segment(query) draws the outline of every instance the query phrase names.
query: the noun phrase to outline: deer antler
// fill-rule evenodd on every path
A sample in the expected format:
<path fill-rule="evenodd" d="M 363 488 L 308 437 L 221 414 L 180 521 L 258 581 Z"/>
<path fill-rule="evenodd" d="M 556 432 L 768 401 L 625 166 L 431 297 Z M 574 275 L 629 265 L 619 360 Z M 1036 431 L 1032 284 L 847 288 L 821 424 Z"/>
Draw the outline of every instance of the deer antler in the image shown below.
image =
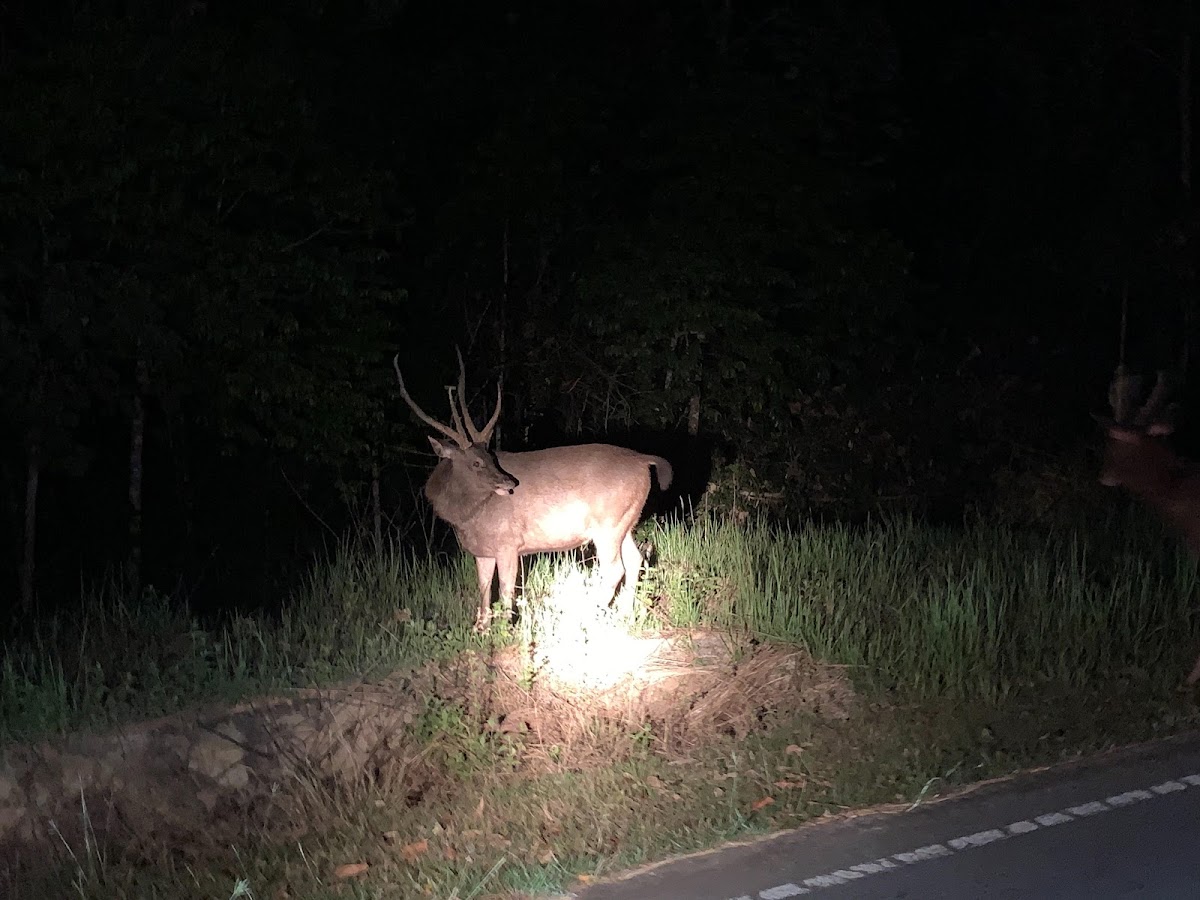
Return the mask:
<path fill-rule="evenodd" d="M 1128 371 L 1125 365 L 1121 362 L 1117 367 L 1109 387 L 1108 396 L 1109 403 L 1113 413 L 1113 421 L 1119 425 L 1128 425 L 1131 420 L 1130 411 L 1136 400 L 1141 388 L 1141 377 Z"/>
<path fill-rule="evenodd" d="M 1155 384 L 1145 402 L 1139 405 L 1143 381 L 1140 376 L 1130 373 L 1122 363 L 1117 367 L 1109 389 L 1109 402 L 1113 412 L 1113 418 L 1110 423 L 1131 430 L 1154 434 L 1165 434 L 1171 429 L 1172 407 L 1168 402 L 1171 392 L 1171 376 L 1167 370 L 1158 370 Z"/>
<path fill-rule="evenodd" d="M 497 402 L 492 415 L 482 430 L 476 429 L 468 408 L 466 398 L 466 385 L 465 367 L 460 348 L 456 345 L 456 354 L 459 366 L 458 397 L 462 412 L 462 419 L 465 423 L 467 432 L 474 443 L 486 445 L 490 440 L 499 417 L 502 404 L 502 382 L 498 381 L 497 386 Z M 454 420 L 459 421 L 456 412 Z"/>
<path fill-rule="evenodd" d="M 393 365 L 398 379 L 401 396 L 420 420 L 452 440 L 462 448 L 467 449 L 471 444 L 471 438 L 462 428 L 455 415 L 456 424 L 460 425 L 457 430 L 436 420 L 423 411 L 407 392 L 398 362 L 398 353 L 393 360 Z"/>
<path fill-rule="evenodd" d="M 423 411 L 407 392 L 398 362 L 398 353 L 392 361 L 398 379 L 401 396 L 419 419 L 454 441 L 464 450 L 472 444 L 486 445 L 490 440 L 499 417 L 502 404 L 502 383 L 498 381 L 496 406 L 486 425 L 481 430 L 476 428 L 470 414 L 466 399 L 466 382 L 465 367 L 460 349 L 456 346 L 459 369 L 458 383 L 447 387 L 453 425 L 444 424 Z"/>
<path fill-rule="evenodd" d="M 1134 418 L 1134 424 L 1143 428 L 1155 423 L 1156 420 L 1163 418 L 1162 412 L 1170 392 L 1168 373 L 1164 370 L 1158 370 L 1157 379 L 1149 397 L 1137 412 Z"/>

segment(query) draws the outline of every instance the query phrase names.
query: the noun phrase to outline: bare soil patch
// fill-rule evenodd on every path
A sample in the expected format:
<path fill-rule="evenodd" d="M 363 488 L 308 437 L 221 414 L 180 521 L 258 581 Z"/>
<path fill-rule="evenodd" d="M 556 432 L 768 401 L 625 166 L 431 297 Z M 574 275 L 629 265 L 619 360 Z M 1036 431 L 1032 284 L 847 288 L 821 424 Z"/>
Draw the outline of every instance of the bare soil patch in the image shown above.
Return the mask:
<path fill-rule="evenodd" d="M 189 864 L 228 858 L 230 847 L 299 840 L 362 817 L 360 807 L 385 805 L 407 809 L 418 820 L 426 809 L 485 808 L 488 783 L 510 790 L 514 781 L 611 767 L 640 754 L 684 761 L 700 749 L 770 731 L 805 711 L 830 720 L 850 719 L 859 705 L 843 669 L 814 661 L 804 650 L 751 641 L 738 644 L 710 631 L 682 631 L 635 636 L 595 627 L 553 645 L 469 652 L 387 680 L 173 717 L 105 735 L 76 735 L 34 746 L 6 748 L 0 775 L 6 806 L 0 820 L 15 825 L 2 837 L 16 859 L 45 861 L 37 847 L 103 847 L 108 858 L 155 866 L 165 857 Z M 378 840 L 416 854 L 404 828 Z M 551 837 L 538 854 L 553 856 Z M 470 802 L 459 796 L 469 782 Z"/>
<path fill-rule="evenodd" d="M 689 757 L 697 748 L 728 739 L 741 740 L 756 732 L 767 732 L 805 711 L 832 720 L 848 720 L 856 707 L 856 697 L 843 668 L 820 663 L 800 648 L 753 642 L 734 645 L 723 635 L 700 631 L 617 637 L 588 654 L 575 647 L 551 656 L 510 648 L 490 658 L 485 684 L 477 678 L 463 696 L 485 697 L 480 713 L 503 732 L 520 736 L 525 767 L 549 771 L 608 764 L 629 745 L 629 735 L 643 733 L 655 751 L 671 758 Z"/>

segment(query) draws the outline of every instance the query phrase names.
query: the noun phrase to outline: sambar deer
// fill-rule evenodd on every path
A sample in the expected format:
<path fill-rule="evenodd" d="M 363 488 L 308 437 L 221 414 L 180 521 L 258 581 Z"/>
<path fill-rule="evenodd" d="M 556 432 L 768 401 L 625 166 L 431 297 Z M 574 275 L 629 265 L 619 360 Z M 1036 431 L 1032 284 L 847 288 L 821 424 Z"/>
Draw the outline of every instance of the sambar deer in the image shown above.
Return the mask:
<path fill-rule="evenodd" d="M 1097 417 L 1107 433 L 1107 445 L 1100 481 L 1107 486 L 1122 487 L 1145 503 L 1183 536 L 1190 551 L 1200 556 L 1200 469 L 1176 453 L 1164 439 L 1174 431 L 1174 408 L 1166 403 L 1171 392 L 1167 372 L 1159 371 L 1155 385 L 1146 401 L 1139 405 L 1141 381 L 1119 365 L 1109 389 L 1109 401 L 1113 417 Z M 1191 686 L 1200 681 L 1200 657 L 1185 681 Z"/>
<path fill-rule="evenodd" d="M 428 438 L 439 460 L 423 489 L 435 514 L 452 526 L 461 548 L 475 558 L 480 597 L 475 629 L 482 632 L 490 626 L 493 573 L 498 573 L 500 598 L 506 610 L 512 610 L 520 557 L 533 553 L 574 550 L 589 542 L 594 546 L 604 600 L 609 604 L 621 585 L 621 595 L 632 600 L 643 558 L 632 535 L 651 489 L 650 468 L 655 467 L 659 489 L 666 489 L 672 481 L 672 467 L 667 460 L 609 444 L 586 444 L 523 452 L 490 452 L 488 445 L 501 412 L 502 390 L 498 384 L 496 407 L 483 429 L 476 428 L 466 401 L 465 370 L 460 351 L 457 389 L 448 386 L 453 426 L 431 418 L 407 393 L 397 356 L 393 361 L 402 398 L 420 420 L 453 442 Z"/>

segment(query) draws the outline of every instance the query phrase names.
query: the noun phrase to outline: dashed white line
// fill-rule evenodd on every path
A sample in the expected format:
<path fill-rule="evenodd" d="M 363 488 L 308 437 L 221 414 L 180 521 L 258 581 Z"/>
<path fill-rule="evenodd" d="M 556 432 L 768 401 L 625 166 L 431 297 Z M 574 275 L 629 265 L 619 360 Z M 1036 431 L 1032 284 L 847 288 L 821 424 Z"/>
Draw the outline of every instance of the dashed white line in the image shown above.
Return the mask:
<path fill-rule="evenodd" d="M 869 862 L 855 865 L 850 867 L 853 871 L 859 871 L 865 874 L 876 874 L 887 869 L 899 868 L 899 864 L 891 859 L 882 858 Z"/>
<path fill-rule="evenodd" d="M 817 876 L 804 880 L 805 887 L 815 888 L 828 887 L 843 883 L 860 878 L 867 877 L 865 873 L 842 869 L 826 875 Z"/>
<path fill-rule="evenodd" d="M 1034 822 L 1041 826 L 1048 827 L 1069 822 L 1074 821 L 1073 817 L 1063 813 L 1055 812 L 1035 817 Z"/>
<path fill-rule="evenodd" d="M 1086 817 L 1108 811 L 1110 808 L 1102 801 L 1092 801 L 1087 803 L 1072 807 L 1068 807 L 1064 812 L 1079 817 Z"/>
<path fill-rule="evenodd" d="M 1144 800 L 1152 799 L 1154 795 L 1150 791 L 1144 790 L 1134 790 L 1107 798 L 1104 802 L 1109 806 L 1114 808 L 1118 808 L 1131 805 Z"/>
<path fill-rule="evenodd" d="M 781 900 L 810 893 L 809 889 L 789 883 L 765 890 L 759 893 L 760 900 Z"/>
<path fill-rule="evenodd" d="M 974 846 L 982 846 L 1005 838 L 1008 834 L 998 829 L 989 830 L 950 840 L 946 843 L 954 850 L 962 850 Z"/>
<path fill-rule="evenodd" d="M 905 864 L 909 864 L 951 855 L 952 851 L 941 844 L 935 844 L 907 852 L 895 854 L 893 858 Z"/>
<path fill-rule="evenodd" d="M 1150 790 L 1156 794 L 1161 795 L 1178 791 L 1186 790 L 1186 785 L 1178 781 L 1172 780 L 1159 785 L 1152 786 Z"/>
<path fill-rule="evenodd" d="M 999 828 L 993 828 L 874 860 L 850 866 L 833 872 L 804 879 L 802 884 L 787 883 L 761 890 L 755 896 L 743 895 L 730 900 L 779 900 L 810 894 L 817 890 L 839 886 L 854 880 L 904 866 L 942 857 L 1053 826 L 1064 824 L 1112 810 L 1117 810 L 1193 787 L 1200 787 L 1200 774 L 1190 774 L 1142 789 L 1135 789 L 1100 800 L 1096 800 L 1015 822 Z"/>

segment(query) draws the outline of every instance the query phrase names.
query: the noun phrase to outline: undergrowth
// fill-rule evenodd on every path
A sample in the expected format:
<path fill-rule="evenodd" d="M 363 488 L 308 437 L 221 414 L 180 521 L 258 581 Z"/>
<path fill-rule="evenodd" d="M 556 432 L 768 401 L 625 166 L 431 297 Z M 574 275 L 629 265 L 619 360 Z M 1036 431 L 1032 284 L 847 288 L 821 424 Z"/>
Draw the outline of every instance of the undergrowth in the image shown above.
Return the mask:
<path fill-rule="evenodd" d="M 1118 674 L 1137 673 L 1163 687 L 1176 684 L 1200 645 L 1197 566 L 1185 550 L 1156 523 L 1135 513 L 1087 533 L 1065 527 L 1023 532 L 978 521 L 962 529 L 930 527 L 907 519 L 891 519 L 863 526 L 781 527 L 704 519 L 689 527 L 655 527 L 652 537 L 661 565 L 651 573 L 651 587 L 672 623 L 716 627 L 802 644 L 818 658 L 851 666 L 861 684 L 902 693 L 905 697 L 996 700 L 1018 688 L 1045 683 L 1084 686 Z"/>
<path fill-rule="evenodd" d="M 663 625 L 712 627 L 799 643 L 819 658 L 852 666 L 858 681 L 911 696 L 996 699 L 1021 686 L 1050 682 L 1081 686 L 1119 672 L 1135 672 L 1168 685 L 1199 646 L 1196 564 L 1155 524 L 1135 515 L 1087 534 L 1065 528 L 1026 532 L 975 522 L 962 529 L 937 528 L 898 518 L 861 526 L 774 526 L 701 517 L 688 524 L 652 524 L 643 530 L 658 560 L 639 589 Z M 381 675 L 468 646 L 473 582 L 466 559 L 453 566 L 403 549 L 347 541 L 318 561 L 278 616 L 236 615 L 206 628 L 179 601 L 151 590 L 129 599 L 111 582 L 82 595 L 78 611 L 53 617 L 4 648 L 0 668 L 0 741 L 112 724 L 171 712 L 201 702 L 229 702 L 256 694 Z M 543 557 L 525 573 L 531 603 L 551 589 L 555 561 Z"/>
<path fill-rule="evenodd" d="M 839 721 L 802 712 L 749 733 L 721 730 L 670 754 L 662 719 L 633 720 L 574 710 L 572 740 L 538 743 L 530 729 L 507 730 L 479 701 L 480 691 L 425 697 L 395 778 L 377 776 L 333 789 L 315 779 L 306 789 L 302 839 L 283 841 L 265 832 L 219 857 L 184 863 L 170 848 L 134 858 L 95 846 L 69 849 L 56 883 L 78 897 L 516 897 L 562 890 L 627 866 L 873 803 L 915 803 L 944 788 L 1195 725 L 1195 705 L 1175 691 L 1199 644 L 1196 564 L 1156 524 L 1136 514 L 1094 524 L 1088 532 L 1061 528 L 1021 530 L 975 522 L 961 529 L 933 528 L 900 518 L 853 527 L 778 527 L 700 517 L 688 523 L 648 524 L 638 533 L 654 561 L 639 588 L 639 620 L 660 629 L 703 629 L 740 648 L 795 645 L 847 675 L 858 697 L 856 713 Z M 237 618 L 207 630 L 167 598 L 150 594 L 133 603 L 103 591 L 85 598 L 80 615 L 52 623 L 26 645 L 7 647 L 0 682 L 0 713 L 7 738 L 169 711 L 182 705 L 343 679 L 374 678 L 470 647 L 491 652 L 508 643 L 528 647 L 529 669 L 511 680 L 524 691 L 541 677 L 536 662 L 555 629 L 567 638 L 577 626 L 538 618 L 577 569 L 569 559 L 540 558 L 525 574 L 525 614 L 517 630 L 502 626 L 488 643 L 468 635 L 473 589 L 468 567 L 348 543 L 315 566 L 278 618 Z"/>
<path fill-rule="evenodd" d="M 0 671 L 0 741 L 36 738 L 44 734 L 107 726 L 174 712 L 196 704 L 225 703 L 298 687 L 322 686 L 345 679 L 373 679 L 468 646 L 472 601 L 466 599 L 473 576 L 462 563 L 451 567 L 390 544 L 380 550 L 346 540 L 314 565 L 278 616 L 236 614 L 207 627 L 191 614 L 184 603 L 150 589 L 137 597 L 124 596 L 117 582 L 109 581 L 82 595 L 77 611 L 57 615 L 27 630 L 25 637 L 4 647 Z"/>

